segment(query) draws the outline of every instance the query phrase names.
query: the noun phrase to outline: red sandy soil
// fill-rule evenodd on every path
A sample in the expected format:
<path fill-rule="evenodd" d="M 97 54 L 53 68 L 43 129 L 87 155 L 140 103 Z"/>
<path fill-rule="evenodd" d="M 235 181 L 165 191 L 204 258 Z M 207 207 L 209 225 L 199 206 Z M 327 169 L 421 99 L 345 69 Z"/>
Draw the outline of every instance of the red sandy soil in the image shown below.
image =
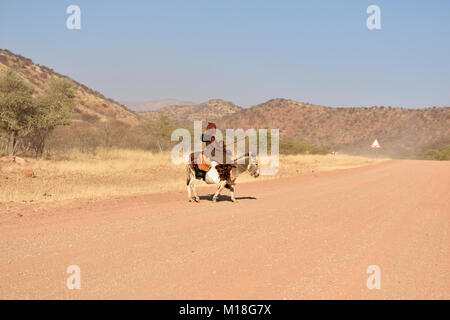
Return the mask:
<path fill-rule="evenodd" d="M 0 222 L 0 298 L 76 299 L 80 298 L 227 299 L 305 299 L 316 298 L 371 299 L 400 298 L 417 299 L 450 298 L 450 162 L 416 161 L 392 161 L 360 168 L 306 175 L 284 179 L 243 184 L 236 187 L 237 203 L 230 203 L 227 190 L 215 205 L 209 199 L 212 188 L 201 188 L 202 203 L 189 203 L 184 191 L 71 205 L 9 217 L 3 213 Z M 68 265 L 78 265 L 81 269 L 81 290 L 69 290 L 66 286 Z M 381 289 L 369 290 L 366 285 L 368 265 L 378 265 L 381 270 Z"/>

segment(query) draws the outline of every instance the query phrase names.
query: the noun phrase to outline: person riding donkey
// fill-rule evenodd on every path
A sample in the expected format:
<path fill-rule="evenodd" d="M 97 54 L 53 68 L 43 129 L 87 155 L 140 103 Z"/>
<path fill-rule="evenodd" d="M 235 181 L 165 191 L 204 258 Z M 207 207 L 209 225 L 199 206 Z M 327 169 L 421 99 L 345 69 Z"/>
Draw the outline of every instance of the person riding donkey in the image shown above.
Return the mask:
<path fill-rule="evenodd" d="M 207 183 L 218 183 L 220 179 L 227 180 L 230 185 L 234 184 L 235 180 L 232 173 L 233 163 L 232 156 L 232 152 L 226 148 L 226 146 L 223 140 L 216 139 L 217 136 L 216 131 L 216 124 L 209 122 L 204 133 L 202 135 L 202 142 L 206 142 L 206 147 L 204 152 L 197 155 L 196 163 L 199 170 L 203 171 L 204 179 Z"/>

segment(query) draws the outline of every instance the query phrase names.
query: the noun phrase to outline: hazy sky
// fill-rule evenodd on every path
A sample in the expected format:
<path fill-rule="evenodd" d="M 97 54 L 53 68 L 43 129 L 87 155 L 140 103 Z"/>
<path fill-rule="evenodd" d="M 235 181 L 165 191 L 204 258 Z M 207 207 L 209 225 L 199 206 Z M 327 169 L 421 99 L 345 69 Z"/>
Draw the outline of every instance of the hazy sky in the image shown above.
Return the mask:
<path fill-rule="evenodd" d="M 415 107 L 450 106 L 450 1 L 377 0 L 315 1 L 212 0 L 154 1 L 10 1 L 0 0 L 0 47 L 30 58 L 36 63 L 45 65 L 119 101 L 139 101 L 172 98 L 201 102 L 214 98 L 222 98 L 243 106 L 250 106 L 278 97 L 331 106 L 370 106 L 375 105 Z M 71 3 L 81 7 L 81 30 L 69 30 L 66 26 L 67 16 L 66 9 Z M 366 26 L 367 6 L 375 4 L 381 8 L 381 30 L 368 30 Z"/>

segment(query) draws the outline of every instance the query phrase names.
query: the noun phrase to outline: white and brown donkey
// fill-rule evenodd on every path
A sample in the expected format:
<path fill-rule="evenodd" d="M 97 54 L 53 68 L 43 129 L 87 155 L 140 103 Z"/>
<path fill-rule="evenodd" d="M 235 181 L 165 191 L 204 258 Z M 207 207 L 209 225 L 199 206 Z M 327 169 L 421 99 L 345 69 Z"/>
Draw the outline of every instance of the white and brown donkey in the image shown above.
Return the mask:
<path fill-rule="evenodd" d="M 247 171 L 248 171 L 250 175 L 256 178 L 259 176 L 259 170 L 257 161 L 255 156 L 247 153 L 240 157 L 235 160 L 232 169 L 232 173 L 234 178 L 238 178 L 238 176 Z M 197 182 L 204 178 L 200 175 L 199 176 L 197 167 L 193 168 L 190 164 L 186 166 L 187 178 L 187 185 L 188 199 L 190 203 L 193 200 L 197 202 L 201 201 L 197 193 L 196 188 Z M 231 184 L 228 180 L 221 178 L 218 184 L 218 188 L 212 199 L 213 202 L 216 202 L 218 196 L 225 186 L 230 189 L 231 199 L 234 203 L 236 201 L 234 194 L 234 184 Z M 194 200 L 192 198 L 191 191 L 194 195 Z"/>

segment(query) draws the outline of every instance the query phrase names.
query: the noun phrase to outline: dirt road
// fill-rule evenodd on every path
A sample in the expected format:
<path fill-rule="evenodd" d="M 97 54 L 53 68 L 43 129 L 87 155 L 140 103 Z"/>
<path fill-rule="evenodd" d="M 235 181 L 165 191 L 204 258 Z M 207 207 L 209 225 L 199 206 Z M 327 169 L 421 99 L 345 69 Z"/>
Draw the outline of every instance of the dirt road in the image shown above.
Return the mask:
<path fill-rule="evenodd" d="M 237 187 L 238 203 L 233 204 L 226 195 L 215 205 L 205 198 L 212 188 L 200 189 L 204 196 L 200 204 L 187 202 L 185 193 L 176 192 L 82 204 L 0 220 L 0 298 L 7 298 L 235 298 L 268 299 L 341 298 L 450 298 L 450 162 L 392 161 L 366 167 L 300 176 L 286 179 L 242 184 Z M 69 290 L 66 286 L 68 265 L 78 265 L 81 271 L 81 290 Z M 381 271 L 381 289 L 368 290 L 366 283 L 369 276 L 366 272 L 369 265 L 378 265 Z"/>

